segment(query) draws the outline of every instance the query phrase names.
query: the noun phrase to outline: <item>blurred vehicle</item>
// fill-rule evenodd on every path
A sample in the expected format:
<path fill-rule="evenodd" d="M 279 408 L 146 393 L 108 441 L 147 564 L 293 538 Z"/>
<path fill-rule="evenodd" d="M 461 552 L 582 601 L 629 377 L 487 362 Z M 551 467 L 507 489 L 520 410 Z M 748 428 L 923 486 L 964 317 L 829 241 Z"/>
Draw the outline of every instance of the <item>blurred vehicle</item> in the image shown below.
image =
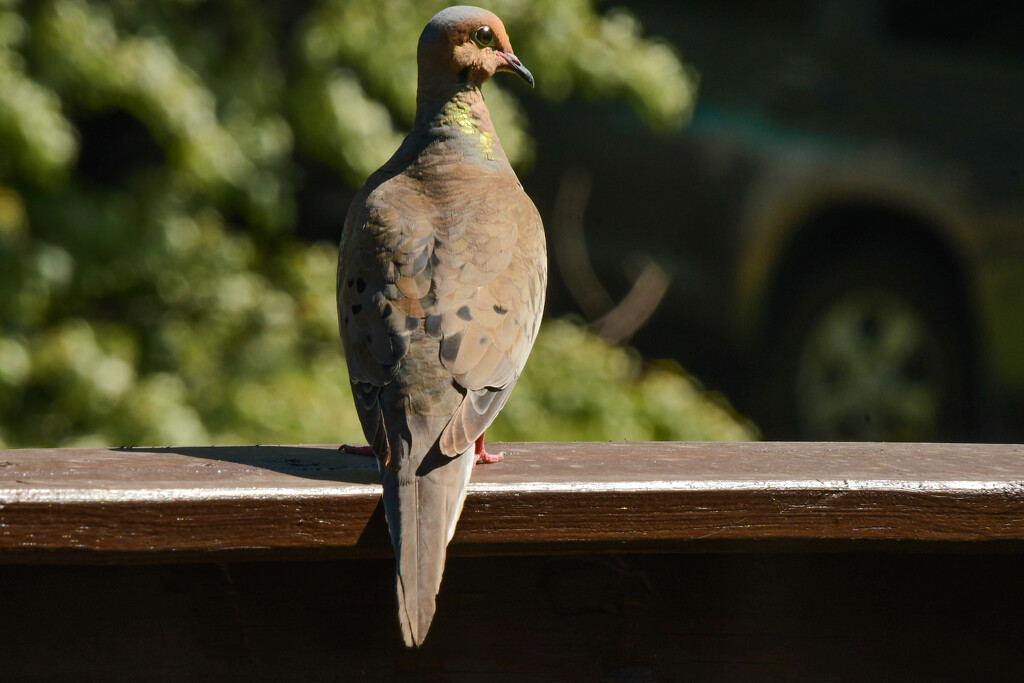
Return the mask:
<path fill-rule="evenodd" d="M 570 105 L 531 112 L 539 147 L 536 168 L 526 183 L 549 217 L 563 169 L 582 168 L 591 178 L 583 225 L 593 273 L 619 299 L 629 290 L 632 280 L 621 272 L 630 252 L 653 259 L 668 276 L 667 292 L 632 342 L 647 356 L 673 356 L 713 388 L 720 388 L 772 438 L 903 440 L 995 440 L 1019 433 L 1024 384 L 1024 54 L 1022 5 L 1008 3 L 975 8 L 966 4 L 906 1 L 757 3 L 726 0 L 719 2 L 629 3 L 648 29 L 673 41 L 701 74 L 699 103 L 690 127 L 669 137 L 647 133 L 627 109 Z M 555 285 L 549 311 L 574 309 L 568 290 Z"/>

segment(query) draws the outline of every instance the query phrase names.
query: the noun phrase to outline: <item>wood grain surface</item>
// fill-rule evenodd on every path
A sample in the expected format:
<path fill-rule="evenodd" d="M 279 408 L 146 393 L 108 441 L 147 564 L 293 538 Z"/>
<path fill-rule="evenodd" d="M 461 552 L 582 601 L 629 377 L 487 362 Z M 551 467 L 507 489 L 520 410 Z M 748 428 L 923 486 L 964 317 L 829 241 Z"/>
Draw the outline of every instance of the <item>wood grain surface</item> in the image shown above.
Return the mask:
<path fill-rule="evenodd" d="M 520 554 L 599 549 L 670 552 L 795 543 L 802 549 L 835 548 L 859 542 L 1016 543 L 1024 539 L 1024 445 L 820 443 L 563 443 L 493 444 L 508 455 L 503 463 L 476 467 L 451 552 L 456 555 Z M 340 453 L 330 445 L 97 449 L 32 449 L 0 451 L 0 562 L 157 562 L 260 558 L 386 556 L 391 553 L 380 509 L 376 469 L 372 459 Z"/>

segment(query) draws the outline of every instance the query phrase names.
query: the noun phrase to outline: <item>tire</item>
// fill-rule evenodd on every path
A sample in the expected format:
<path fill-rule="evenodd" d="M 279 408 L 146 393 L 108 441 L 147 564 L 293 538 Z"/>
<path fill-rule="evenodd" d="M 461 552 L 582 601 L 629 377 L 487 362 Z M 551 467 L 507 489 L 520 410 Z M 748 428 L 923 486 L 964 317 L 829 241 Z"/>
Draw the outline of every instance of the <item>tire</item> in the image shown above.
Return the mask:
<path fill-rule="evenodd" d="M 881 246 L 865 246 L 826 261 L 790 283 L 775 310 L 767 336 L 767 359 L 760 398 L 767 418 L 763 426 L 769 438 L 818 440 L 923 441 L 961 440 L 969 438 L 972 416 L 969 319 L 950 274 L 918 255 Z"/>

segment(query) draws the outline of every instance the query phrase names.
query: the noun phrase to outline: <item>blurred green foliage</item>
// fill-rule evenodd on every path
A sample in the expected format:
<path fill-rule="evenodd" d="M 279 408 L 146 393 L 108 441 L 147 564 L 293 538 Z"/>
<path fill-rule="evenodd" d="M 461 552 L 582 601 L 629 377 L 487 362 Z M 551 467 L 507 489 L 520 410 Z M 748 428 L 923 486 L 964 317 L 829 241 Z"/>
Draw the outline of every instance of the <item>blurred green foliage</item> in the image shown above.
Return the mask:
<path fill-rule="evenodd" d="M 442 4 L 418 0 L 320 0 L 303 3 L 183 0 L 0 0 L 0 446 L 143 445 L 361 440 L 337 334 L 333 293 L 336 247 L 295 239 L 300 155 L 319 159 L 352 188 L 391 154 L 414 115 L 415 43 L 423 24 Z M 750 432 L 676 371 L 646 368 L 628 351 L 609 348 L 569 323 L 548 322 L 527 371 L 493 435 L 513 439 L 747 438 Z M 505 18 L 518 52 L 538 76 L 538 94 L 555 100 L 573 94 L 628 100 L 653 126 L 672 127 L 686 120 L 692 103 L 692 79 L 670 46 L 643 37 L 635 20 L 621 10 L 598 15 L 590 0 L 501 1 L 491 7 Z M 517 164 L 528 161 L 532 145 L 514 96 L 491 84 L 486 94 L 506 149 Z M 125 129 L 95 133 L 87 123 L 112 112 Z"/>

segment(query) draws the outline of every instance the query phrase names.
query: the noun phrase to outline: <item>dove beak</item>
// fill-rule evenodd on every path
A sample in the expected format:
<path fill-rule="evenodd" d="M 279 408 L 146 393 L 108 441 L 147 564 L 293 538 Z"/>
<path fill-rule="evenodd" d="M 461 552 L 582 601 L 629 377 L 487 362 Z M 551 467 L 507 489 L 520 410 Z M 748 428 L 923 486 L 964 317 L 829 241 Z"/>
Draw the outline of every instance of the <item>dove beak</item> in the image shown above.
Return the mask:
<path fill-rule="evenodd" d="M 506 60 L 511 70 L 518 75 L 532 87 L 534 87 L 535 82 L 532 74 L 521 62 L 514 54 L 500 51 L 496 53 Z"/>

